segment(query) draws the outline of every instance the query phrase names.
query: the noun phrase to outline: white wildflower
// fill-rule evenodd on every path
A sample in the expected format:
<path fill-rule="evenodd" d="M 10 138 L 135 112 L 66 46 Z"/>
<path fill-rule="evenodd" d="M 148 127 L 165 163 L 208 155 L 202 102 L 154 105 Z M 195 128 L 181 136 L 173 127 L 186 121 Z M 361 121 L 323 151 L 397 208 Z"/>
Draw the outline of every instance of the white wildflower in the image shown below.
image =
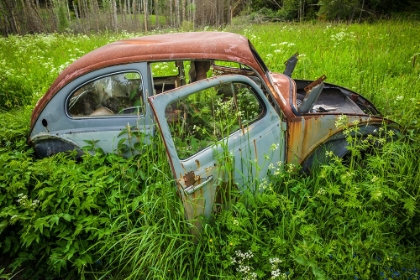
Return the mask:
<path fill-rule="evenodd" d="M 274 258 L 270 258 L 269 260 L 270 264 L 278 264 L 282 262 L 283 261 L 276 257 Z"/>
<path fill-rule="evenodd" d="M 317 191 L 317 195 L 321 195 L 325 194 L 325 189 L 321 188 Z"/>

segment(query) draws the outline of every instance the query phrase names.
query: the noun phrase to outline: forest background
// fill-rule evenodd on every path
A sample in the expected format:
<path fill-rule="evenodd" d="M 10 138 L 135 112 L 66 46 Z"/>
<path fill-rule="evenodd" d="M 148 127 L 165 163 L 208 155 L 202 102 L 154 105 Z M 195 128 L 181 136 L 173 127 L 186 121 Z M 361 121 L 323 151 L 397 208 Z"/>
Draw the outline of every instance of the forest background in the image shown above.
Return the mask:
<path fill-rule="evenodd" d="M 237 21 L 259 23 L 266 21 L 304 21 L 313 20 L 359 22 L 363 20 L 370 20 L 388 18 L 395 14 L 408 13 L 412 16 L 420 11 L 420 2 L 415 0 L 402 0 L 398 1 L 388 0 L 19 0 L 0 0 L 0 34 L 5 35 L 12 34 L 43 33 L 71 31 L 79 33 L 86 33 L 102 31 L 141 31 L 146 32 L 153 29 L 170 28 L 183 28 L 183 30 L 192 30 L 196 27 L 233 25 Z"/>

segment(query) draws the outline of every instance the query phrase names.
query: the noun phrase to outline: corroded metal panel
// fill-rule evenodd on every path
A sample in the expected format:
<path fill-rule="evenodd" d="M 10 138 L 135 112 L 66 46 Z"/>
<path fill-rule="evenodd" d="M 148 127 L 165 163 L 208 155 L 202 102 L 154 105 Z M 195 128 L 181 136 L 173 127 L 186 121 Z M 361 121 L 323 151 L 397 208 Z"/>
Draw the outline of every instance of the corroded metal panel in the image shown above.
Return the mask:
<path fill-rule="evenodd" d="M 297 117 L 288 122 L 287 156 L 287 162 L 292 163 L 300 164 L 318 147 L 324 143 L 330 138 L 343 130 L 342 126 L 336 128 L 336 123 L 340 118 L 341 122 L 345 120 L 343 124 L 349 127 L 357 125 L 359 126 L 378 125 L 383 124 L 384 120 L 378 117 L 351 115 L 349 115 L 345 118 L 338 114 L 332 115 L 322 114 L 320 115 L 313 115 Z"/>

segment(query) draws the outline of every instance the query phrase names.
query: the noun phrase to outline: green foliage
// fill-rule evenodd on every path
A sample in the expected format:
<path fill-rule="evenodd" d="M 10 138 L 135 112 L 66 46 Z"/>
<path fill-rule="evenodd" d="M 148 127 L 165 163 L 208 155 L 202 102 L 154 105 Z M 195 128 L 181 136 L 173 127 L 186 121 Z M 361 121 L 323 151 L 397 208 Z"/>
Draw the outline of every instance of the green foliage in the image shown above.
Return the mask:
<path fill-rule="evenodd" d="M 416 37 L 418 30 L 418 21 L 386 21 L 373 24 L 330 24 L 326 23 L 306 24 L 269 24 L 246 28 L 242 33 L 249 38 L 271 71 L 284 72 L 284 62 L 294 53 L 299 52 L 299 61 L 293 74 L 294 78 L 309 79 L 315 79 L 324 74 L 328 77 L 327 82 L 342 85 L 362 94 L 373 102 L 385 117 L 396 120 L 405 127 L 418 131 L 418 124 L 420 108 L 420 82 L 418 78 L 420 74 L 420 65 L 419 60 L 420 46 Z M 273 34 L 279 34 L 277 38 L 273 38 Z"/>
<path fill-rule="evenodd" d="M 97 252 L 101 254 L 100 263 L 101 272 L 97 273 L 103 277 L 110 276 L 114 279 L 147 279 L 156 277 L 163 278 L 178 279 L 182 278 L 189 279 L 193 277 L 193 259 L 187 257 L 195 254 L 196 248 L 189 231 L 189 224 L 185 221 L 182 207 L 174 189 L 163 183 L 156 183 L 146 188 L 141 196 L 137 198 L 139 205 L 136 210 L 139 214 L 138 218 L 134 220 L 119 216 L 112 225 L 119 229 L 117 233 L 110 235 L 88 250 L 92 252 Z"/>
<path fill-rule="evenodd" d="M 308 0 L 304 1 L 298 0 L 279 0 L 263 1 L 260 0 L 256 1 L 252 1 L 252 11 L 248 14 L 251 14 L 254 20 L 263 17 L 267 21 L 296 21 L 320 19 L 330 21 L 358 21 L 367 19 L 372 20 L 383 17 L 392 15 L 397 16 L 402 12 L 407 12 L 415 17 L 415 13 L 419 11 L 419 5 L 413 0 L 396 1 L 388 0 L 333 0 Z M 410 17 L 410 14 L 401 14 L 405 17 Z"/>
<path fill-rule="evenodd" d="M 169 105 L 166 111 L 167 115 L 172 119 L 169 123 L 179 158 L 184 159 L 209 146 L 217 144 L 217 142 L 226 137 L 255 120 L 260 114 L 262 110 L 252 90 L 243 84 L 239 83 L 225 83 L 195 93 L 184 99 L 178 100 Z"/>
<path fill-rule="evenodd" d="M 320 1 L 320 8 L 318 14 L 321 18 L 328 20 L 353 20 L 355 17 L 360 15 L 359 7 L 360 4 L 358 0 L 345 0 L 331 1 L 325 0 L 327 1 Z"/>
<path fill-rule="evenodd" d="M 181 25 L 179 29 L 183 32 L 194 31 L 194 23 L 190 21 L 184 20 Z"/>
<path fill-rule="evenodd" d="M 353 159 L 354 165 L 345 165 L 340 158 L 334 158 L 331 165 L 322 166 L 315 176 L 306 177 L 300 174 L 295 166 L 279 164 L 271 167 L 270 183 L 261 182 L 261 193 L 256 195 L 248 192 L 242 195 L 231 210 L 226 210 L 217 216 L 214 226 L 206 228 L 203 242 L 210 253 L 206 254 L 207 273 L 213 275 L 222 271 L 224 275 L 238 275 L 242 278 L 251 279 L 282 279 L 291 278 L 318 279 L 337 278 L 378 279 L 399 275 L 404 278 L 418 277 L 419 249 L 417 245 L 420 232 L 418 227 L 419 195 L 418 189 L 420 178 L 418 171 L 420 163 L 415 154 L 407 155 L 407 151 L 412 149 L 412 142 L 389 142 L 381 147 L 381 153 L 373 155 L 365 161 L 358 160 L 356 154 Z M 395 164 L 384 166 L 384 162 L 394 162 Z M 406 163 L 402 162 L 402 158 L 409 159 Z"/>
<path fill-rule="evenodd" d="M 61 3 L 60 3 L 57 9 L 56 13 L 58 20 L 58 28 L 60 32 L 62 32 L 66 30 L 69 26 L 69 22 L 67 13 L 66 8 L 66 6 Z"/>
<path fill-rule="evenodd" d="M 9 109 L 26 104 L 28 104 L 31 100 L 31 96 L 32 94 L 30 88 L 26 85 L 21 83 L 21 82 L 16 76 L 9 72 L 5 72 L 5 76 L 1 79 L 0 88 L 0 102 L 2 109 Z"/>
<path fill-rule="evenodd" d="M 21 151 L 27 149 L 26 137 L 29 132 L 29 127 L 30 123 L 29 119 L 31 112 L 31 108 L 27 108 L 22 110 L 14 110 L 7 112 L 0 110 L 1 117 L 0 136 L 0 154 L 6 151 L 14 150 Z"/>
<path fill-rule="evenodd" d="M 147 145 L 141 147 L 142 154 L 126 159 L 113 154 L 105 155 L 96 149 L 95 155 L 85 154 L 79 162 L 74 161 L 73 155 L 62 154 L 40 160 L 33 159 L 32 150 L 25 145 L 18 141 L 8 144 L 0 153 L 0 163 L 3 167 L 0 179 L 0 230 L 1 237 L 0 248 L 3 256 L 7 256 L 11 261 L 8 266 L 9 270 L 15 271 L 23 268 L 23 277 L 44 278 L 46 274 L 70 279 L 81 273 L 94 269 L 102 255 L 100 251 L 88 250 L 94 244 L 128 231 L 137 226 L 147 227 L 147 220 L 143 223 L 145 213 L 152 213 L 150 208 L 145 209 L 148 202 L 158 196 L 168 204 L 168 195 L 161 196 L 163 192 L 170 193 L 173 188 L 171 181 L 163 174 L 168 173 L 168 166 L 162 155 L 163 148 L 158 148 Z M 18 132 L 14 135 L 7 134 L 14 125 L 13 120 L 5 130 L 5 141 L 11 141 L 7 138 L 24 138 Z M 166 207 L 157 207 L 157 211 L 169 209 Z M 153 189 L 152 195 L 148 189 Z"/>
<path fill-rule="evenodd" d="M 0 75 L 0 109 L 10 110 L 19 106 L 33 104 L 45 93 L 56 77 L 65 67 L 84 54 L 110 41 L 114 41 L 118 38 L 130 37 L 134 37 L 134 34 L 121 33 L 118 37 L 98 35 L 88 37 L 85 35 L 61 34 L 40 34 L 32 36 L 18 36 L 0 37 L 0 66 L 2 70 L 2 75 Z"/>

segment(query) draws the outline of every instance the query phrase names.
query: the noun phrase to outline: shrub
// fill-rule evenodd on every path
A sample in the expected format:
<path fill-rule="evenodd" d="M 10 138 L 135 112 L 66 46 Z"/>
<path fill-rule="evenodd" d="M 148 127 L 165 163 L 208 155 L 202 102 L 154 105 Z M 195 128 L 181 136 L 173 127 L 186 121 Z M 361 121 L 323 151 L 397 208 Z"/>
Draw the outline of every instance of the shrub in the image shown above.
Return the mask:
<path fill-rule="evenodd" d="M 206 275 L 236 276 L 246 279 L 286 279 L 300 277 L 307 279 L 321 279 L 334 278 L 375 279 L 396 278 L 413 279 L 418 278 L 419 249 L 417 245 L 420 231 L 418 225 L 420 176 L 418 170 L 420 163 L 413 148 L 413 143 L 402 140 L 386 144 L 381 149 L 381 154 L 368 156 L 366 160 L 358 159 L 356 155 L 351 156 L 352 165 L 344 164 L 342 160 L 334 157 L 332 164 L 323 166 L 314 174 L 310 176 L 303 175 L 297 171 L 296 166 L 279 164 L 271 167 L 270 183 L 261 182 L 262 192 L 255 194 L 248 192 L 239 197 L 239 201 L 231 210 L 227 210 L 218 215 L 214 223 L 206 228 L 202 242 L 205 251 Z"/>
<path fill-rule="evenodd" d="M 75 161 L 73 154 L 59 154 L 55 156 L 38 160 L 33 157 L 33 153 L 18 130 L 15 134 L 3 133 L 2 142 L 21 139 L 3 147 L 0 154 L 0 163 L 3 167 L 0 179 L 0 248 L 4 258 L 8 258 L 8 271 L 23 271 L 19 274 L 24 278 L 44 279 L 47 274 L 50 278 L 59 277 L 70 279 L 86 271 L 98 269 L 98 260 L 108 263 L 100 252 L 88 249 L 102 240 L 117 236 L 122 232 L 128 232 L 143 221 L 147 212 L 142 211 L 149 200 L 165 199 L 173 188 L 170 180 L 163 175 L 169 171 L 166 160 L 159 159 L 160 155 L 164 155 L 161 148 L 148 145 L 139 147 L 143 154 L 126 159 L 114 154 L 103 155 L 100 150 L 96 150 L 94 155 L 86 153 L 79 162 Z M 9 127 L 4 128 L 4 132 L 9 132 L 14 123 L 12 121 Z M 154 189 L 152 196 L 148 189 Z M 163 184 L 155 182 L 168 182 Z"/>
<path fill-rule="evenodd" d="M 15 77 L 13 74 L 9 74 L 6 71 L 6 75 L 0 78 L 0 109 L 5 109 L 10 110 L 23 105 L 29 105 L 32 99 L 32 92 L 30 87 L 23 83 L 20 79 Z"/>

